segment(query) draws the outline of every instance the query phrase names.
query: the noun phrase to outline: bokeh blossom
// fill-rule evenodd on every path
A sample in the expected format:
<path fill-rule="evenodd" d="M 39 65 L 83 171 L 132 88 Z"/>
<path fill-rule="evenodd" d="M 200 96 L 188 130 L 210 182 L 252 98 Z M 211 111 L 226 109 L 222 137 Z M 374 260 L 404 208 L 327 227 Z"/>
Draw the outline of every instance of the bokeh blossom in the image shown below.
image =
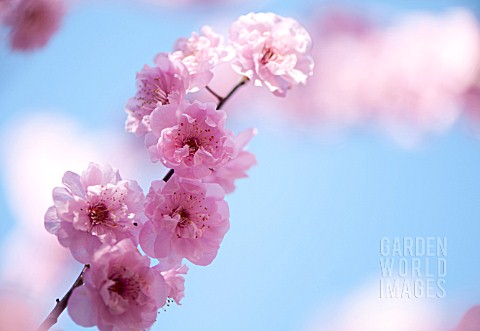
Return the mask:
<path fill-rule="evenodd" d="M 226 193 L 232 193 L 235 189 L 235 181 L 238 179 L 248 177 L 246 172 L 257 163 L 256 158 L 254 154 L 246 150 L 247 145 L 251 139 L 256 135 L 256 129 L 249 129 L 242 132 L 235 137 L 235 144 L 238 151 L 237 156 L 230 160 L 223 166 L 214 171 L 207 177 L 201 180 L 204 182 L 216 183 L 222 186 Z"/>
<path fill-rule="evenodd" d="M 309 54 L 311 49 L 311 38 L 307 31 L 295 19 L 282 17 L 272 13 L 250 13 L 239 18 L 230 28 L 230 40 L 237 54 L 232 64 L 235 71 L 250 78 L 258 86 L 265 86 L 273 93 L 278 96 L 285 96 L 289 88 L 300 83 L 305 84 L 307 79 L 312 73 L 314 65 L 312 58 Z"/>
<path fill-rule="evenodd" d="M 95 251 L 104 243 L 112 244 L 124 238 L 129 238 L 135 242 L 138 232 L 137 228 L 142 222 L 144 195 L 141 188 L 136 181 L 128 180 L 122 180 L 118 171 L 107 165 L 99 165 L 91 163 L 81 176 L 72 172 L 66 172 L 62 180 L 65 187 L 58 187 L 53 190 L 54 205 L 49 208 L 45 215 L 45 227 L 51 233 L 56 235 L 61 245 L 69 248 L 75 259 L 82 263 L 89 263 Z"/>
<path fill-rule="evenodd" d="M 149 256 L 161 259 L 170 256 L 175 256 L 179 259 L 184 258 L 195 264 L 204 266 L 210 264 L 216 256 L 221 243 L 225 234 L 229 228 L 229 208 L 224 199 L 224 192 L 219 185 L 200 182 L 202 181 L 182 178 L 174 174 L 167 183 L 160 181 L 154 181 L 146 198 L 145 214 L 149 219 L 145 224 L 140 234 L 140 244 L 142 248 Z"/>
<path fill-rule="evenodd" d="M 480 327 L 480 304 L 469 309 L 465 314 L 460 322 L 458 326 L 454 331 L 478 331 Z"/>
<path fill-rule="evenodd" d="M 194 32 L 190 38 L 181 38 L 176 41 L 173 51 L 170 55 L 170 58 L 182 61 L 187 67 L 191 76 L 190 89 L 193 92 L 206 86 L 212 80 L 213 76 L 212 69 L 220 63 L 230 61 L 233 55 L 232 49 L 228 47 L 224 46 L 223 37 L 217 33 L 209 26 L 203 26 L 199 34 Z"/>
<path fill-rule="evenodd" d="M 184 177 L 193 178 L 200 178 L 208 176 L 212 171 L 222 166 L 237 154 L 233 134 L 225 127 L 226 113 L 222 110 L 217 110 L 213 103 L 205 103 L 195 102 L 191 104 L 183 103 L 177 110 L 177 106 L 157 108 L 150 117 L 151 131 L 146 137 L 145 141 L 152 161 L 161 161 L 166 167 L 174 169 L 176 173 Z"/>
<path fill-rule="evenodd" d="M 102 331 L 143 330 L 147 329 L 155 322 L 158 309 L 165 305 L 168 292 L 168 288 L 162 275 L 157 269 L 150 267 L 150 258 L 141 255 L 137 249 L 129 239 L 125 239 L 112 246 L 106 244 L 97 250 L 91 263 L 90 268 L 85 271 L 83 276 L 84 286 L 78 287 L 73 291 L 68 303 L 68 311 L 73 320 L 78 324 L 86 327 L 97 326 Z"/>
<path fill-rule="evenodd" d="M 287 110 L 290 118 L 323 132 L 368 124 L 387 133 L 399 143 L 406 146 L 416 145 L 425 134 L 440 133 L 451 127 L 459 118 L 467 98 L 468 107 L 474 110 L 476 102 L 475 84 L 478 80 L 480 61 L 480 31 L 478 21 L 469 11 L 457 9 L 440 14 L 411 13 L 388 25 L 380 25 L 371 19 L 361 15 L 338 10 L 325 13 L 315 20 L 312 28 L 315 47 L 313 54 L 315 61 L 314 74 L 308 85 L 292 90 L 284 101 L 272 105 L 278 117 L 278 110 Z"/>
<path fill-rule="evenodd" d="M 127 103 L 126 110 L 128 115 L 125 126 L 127 131 L 134 133 L 139 136 L 145 135 L 150 129 L 149 117 L 153 110 L 166 104 L 177 105 L 183 100 L 189 85 L 189 76 L 187 68 L 179 61 L 170 60 L 167 54 L 161 53 L 156 56 L 155 61 L 156 66 L 152 67 L 145 65 L 143 69 L 137 73 L 137 91 L 134 97 L 130 98 Z"/>
<path fill-rule="evenodd" d="M 11 27 L 10 34 L 10 44 L 13 49 L 23 51 L 30 51 L 45 46 L 52 36 L 59 28 L 66 9 L 63 0 L 19 0 L 15 7 L 10 11 L 6 21 L 7 25 Z"/>

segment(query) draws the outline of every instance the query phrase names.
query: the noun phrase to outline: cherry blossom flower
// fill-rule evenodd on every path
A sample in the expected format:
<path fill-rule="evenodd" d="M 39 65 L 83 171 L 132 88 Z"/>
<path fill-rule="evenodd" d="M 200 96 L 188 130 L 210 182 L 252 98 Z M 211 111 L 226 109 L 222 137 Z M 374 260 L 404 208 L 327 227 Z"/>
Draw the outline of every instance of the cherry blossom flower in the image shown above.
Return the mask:
<path fill-rule="evenodd" d="M 256 129 L 249 129 L 240 133 L 235 139 L 235 144 L 239 152 L 237 156 L 229 161 L 223 166 L 214 171 L 207 177 L 201 180 L 204 182 L 213 183 L 217 183 L 222 186 L 226 193 L 232 193 L 235 189 L 235 181 L 236 179 L 248 177 L 246 173 L 251 167 L 257 163 L 254 154 L 245 150 L 246 146 L 256 133 Z"/>
<path fill-rule="evenodd" d="M 11 47 L 16 50 L 25 51 L 30 51 L 45 46 L 55 32 L 59 29 L 65 10 L 64 2 L 60 0 L 20 0 L 16 6 L 9 14 L 7 18 L 7 25 L 11 26 L 10 37 Z"/>
<path fill-rule="evenodd" d="M 155 108 L 160 107 L 167 104 L 178 105 L 184 97 L 189 85 L 189 76 L 188 71 L 181 61 L 170 60 L 168 54 L 162 53 L 156 56 L 155 61 L 156 67 L 145 66 L 136 76 L 137 82 L 137 92 L 135 96 L 128 100 L 126 110 L 128 117 L 125 125 L 126 131 L 134 133 L 139 136 L 145 135 L 150 129 L 149 119 L 150 115 Z"/>
<path fill-rule="evenodd" d="M 216 256 L 217 252 L 225 234 L 229 228 L 229 208 L 224 199 L 224 192 L 218 184 L 203 183 L 199 180 L 185 179 L 174 174 L 167 183 L 160 181 L 153 181 L 146 199 L 145 213 L 149 220 L 145 224 L 140 234 L 140 244 L 142 248 L 149 256 L 157 258 L 164 258 L 168 256 L 176 256 L 178 260 L 185 258 L 195 264 L 204 266 L 210 264 Z"/>
<path fill-rule="evenodd" d="M 89 263 L 94 252 L 104 243 L 112 244 L 124 238 L 129 238 L 136 242 L 138 231 L 135 227 L 142 224 L 144 195 L 140 187 L 136 181 L 122 180 L 118 171 L 107 165 L 101 166 L 91 162 L 89 167 L 81 176 L 72 172 L 66 172 L 62 181 L 66 187 L 56 187 L 53 191 L 54 206 L 49 207 L 45 215 L 45 228 L 51 233 L 56 235 L 61 245 L 69 248 L 75 259 L 82 263 Z"/>
<path fill-rule="evenodd" d="M 160 272 L 164 278 L 166 283 L 169 290 L 167 296 L 173 300 L 179 305 L 181 300 L 184 296 L 185 287 L 184 284 L 185 280 L 182 275 L 186 275 L 189 269 L 187 265 L 178 265 L 165 271 Z M 161 264 L 157 265 L 160 266 Z"/>
<path fill-rule="evenodd" d="M 164 107 L 158 108 L 152 113 L 150 120 L 152 132 L 147 135 L 145 141 L 152 161 L 161 161 L 166 167 L 174 169 L 176 173 L 184 177 L 193 178 L 200 178 L 208 176 L 213 170 L 222 166 L 232 158 L 236 156 L 236 148 L 233 134 L 224 127 L 226 113 L 222 110 L 217 110 L 213 103 L 205 103 L 195 102 L 191 104 L 184 103 L 178 107 Z"/>
<path fill-rule="evenodd" d="M 285 18 L 272 13 L 250 13 L 239 18 L 230 28 L 230 40 L 237 54 L 232 64 L 235 71 L 250 78 L 256 86 L 265 86 L 273 93 L 278 96 L 285 96 L 288 89 L 300 83 L 305 84 L 308 76 L 312 75 L 313 67 L 313 59 L 309 54 L 311 47 L 311 39 L 307 31 L 297 22 L 291 18 Z"/>
<path fill-rule="evenodd" d="M 220 63 L 230 61 L 233 57 L 233 50 L 229 47 L 224 46 L 223 37 L 215 32 L 210 26 L 202 26 L 200 34 L 194 32 L 190 38 L 181 38 L 177 40 L 174 46 L 174 51 L 170 54 L 170 58 L 182 61 L 187 67 L 191 76 L 190 91 L 194 92 L 206 86 L 212 80 L 213 76 L 212 69 Z"/>
<path fill-rule="evenodd" d="M 129 239 L 124 239 L 113 245 L 104 244 L 95 254 L 89 268 L 85 271 L 83 276 L 84 286 L 77 287 L 73 292 L 68 303 L 68 311 L 73 321 L 82 326 L 89 327 L 97 325 L 100 331 L 142 330 L 148 329 L 155 322 L 158 309 L 165 305 L 168 292 L 168 288 L 163 277 L 159 271 L 154 268 L 150 268 L 150 258 L 143 256 Z"/>

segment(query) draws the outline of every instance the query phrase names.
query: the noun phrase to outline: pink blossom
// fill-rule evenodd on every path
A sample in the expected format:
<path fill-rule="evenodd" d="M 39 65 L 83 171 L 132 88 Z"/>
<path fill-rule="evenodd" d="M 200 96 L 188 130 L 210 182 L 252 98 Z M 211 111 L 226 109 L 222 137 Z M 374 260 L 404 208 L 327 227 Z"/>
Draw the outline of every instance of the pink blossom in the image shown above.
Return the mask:
<path fill-rule="evenodd" d="M 166 167 L 174 169 L 176 173 L 184 177 L 193 178 L 200 178 L 208 176 L 212 170 L 221 167 L 233 157 L 235 157 L 236 149 L 232 133 L 223 127 L 226 119 L 226 113 L 222 110 L 217 110 L 213 103 L 204 103 L 196 102 L 192 104 L 183 103 L 178 107 L 165 107 L 157 108 L 152 114 L 150 119 L 152 132 L 146 136 L 146 145 L 149 151 L 152 161 L 161 161 Z"/>
<path fill-rule="evenodd" d="M 161 259 L 170 256 L 174 256 L 179 260 L 184 257 L 195 264 L 204 266 L 210 264 L 216 256 L 221 242 L 229 227 L 229 211 L 228 206 L 224 199 L 224 192 L 218 184 L 205 184 L 197 180 L 185 179 L 174 174 L 167 183 L 160 181 L 153 181 L 146 199 L 145 214 L 149 218 L 140 234 L 140 244 L 143 250 L 150 256 Z"/>
<path fill-rule="evenodd" d="M 136 242 L 136 237 L 138 233 L 136 226 L 142 222 L 144 195 L 137 182 L 129 180 L 122 180 L 118 171 L 107 165 L 101 166 L 90 162 L 89 168 L 80 176 L 72 172 L 66 172 L 62 181 L 66 188 L 56 187 L 53 191 L 54 206 L 49 207 L 45 215 L 45 228 L 51 233 L 56 235 L 61 245 L 69 248 L 75 259 L 82 263 L 89 263 L 94 252 L 104 243 L 112 244 L 124 238 L 129 238 Z"/>
<path fill-rule="evenodd" d="M 453 331 L 478 331 L 480 327 L 480 305 L 477 305 L 468 310 L 462 319 L 460 323 L 456 329 Z"/>
<path fill-rule="evenodd" d="M 159 271 L 154 268 L 150 268 L 150 258 L 141 255 L 132 242 L 127 238 L 112 246 L 105 244 L 95 253 L 89 269 L 85 271 L 83 276 L 84 286 L 78 287 L 73 291 L 68 303 L 68 311 L 73 321 L 82 326 L 89 327 L 97 325 L 100 331 L 146 330 L 155 322 L 158 309 L 165 305 L 167 297 L 168 288 L 163 277 Z"/>
<path fill-rule="evenodd" d="M 214 32 L 210 26 L 202 26 L 200 34 L 194 32 L 190 38 L 181 38 L 177 40 L 174 46 L 174 50 L 170 55 L 171 59 L 179 60 L 183 62 L 187 67 L 191 75 L 190 90 L 194 92 L 201 88 L 205 87 L 213 78 L 213 74 L 211 71 L 217 64 L 230 61 L 233 56 L 232 49 L 224 46 L 222 36 Z"/>
<path fill-rule="evenodd" d="M 256 133 L 256 129 L 250 129 L 240 133 L 235 139 L 235 142 L 238 152 L 237 156 L 229 161 L 223 166 L 215 170 L 207 177 L 202 180 L 203 182 L 216 183 L 222 186 L 226 193 L 232 193 L 235 189 L 235 181 L 236 179 L 248 177 L 246 171 L 256 164 L 256 159 L 254 154 L 245 150 L 246 146 Z"/>
<path fill-rule="evenodd" d="M 164 278 L 166 283 L 169 290 L 167 296 L 173 300 L 179 305 L 181 300 L 184 296 L 185 287 L 184 284 L 185 280 L 182 275 L 186 275 L 189 269 L 187 265 L 178 265 L 165 271 L 160 272 Z"/>
<path fill-rule="evenodd" d="M 185 95 L 189 85 L 189 80 L 188 71 L 181 61 L 170 60 L 167 54 L 161 53 L 155 59 L 156 67 L 150 67 L 147 65 L 136 75 L 137 83 L 137 91 L 135 96 L 128 100 L 126 110 L 128 117 L 125 126 L 127 131 L 134 133 L 139 136 L 143 135 L 150 131 L 150 126 L 149 119 L 150 115 L 155 108 L 160 107 L 167 104 L 178 105 Z"/>
<path fill-rule="evenodd" d="M 300 83 L 305 84 L 308 76 L 312 75 L 313 67 L 313 59 L 309 54 L 311 47 L 311 39 L 307 31 L 297 22 L 291 18 L 285 18 L 272 13 L 251 13 L 239 18 L 230 28 L 230 39 L 237 54 L 236 58 L 232 64 L 235 71 L 250 78 L 258 86 L 265 86 L 277 96 L 285 96 L 288 89 Z"/>
<path fill-rule="evenodd" d="M 16 50 L 25 51 L 30 51 L 45 46 L 55 32 L 59 29 L 65 10 L 64 2 L 60 0 L 20 0 L 16 7 L 11 11 L 7 20 L 7 24 L 11 27 L 10 36 L 11 47 Z"/>

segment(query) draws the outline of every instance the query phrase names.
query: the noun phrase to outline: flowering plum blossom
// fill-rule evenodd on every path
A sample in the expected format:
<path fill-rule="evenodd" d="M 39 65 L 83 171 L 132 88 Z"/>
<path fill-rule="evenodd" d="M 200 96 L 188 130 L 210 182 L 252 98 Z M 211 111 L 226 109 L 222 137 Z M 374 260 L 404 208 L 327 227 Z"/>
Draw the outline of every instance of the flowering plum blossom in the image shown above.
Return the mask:
<path fill-rule="evenodd" d="M 11 27 L 10 34 L 10 44 L 13 49 L 23 51 L 30 51 L 45 46 L 52 36 L 59 28 L 65 12 L 65 3 L 61 0 L 19 0 L 18 4 L 10 11 L 6 19 L 6 24 Z"/>
<path fill-rule="evenodd" d="M 194 92 L 201 88 L 205 87 L 212 80 L 213 76 L 212 69 L 217 65 L 223 62 L 227 62 L 231 60 L 233 56 L 232 48 L 224 46 L 223 37 L 217 33 L 209 26 L 202 26 L 200 34 L 193 32 L 191 38 L 181 38 L 176 41 L 173 52 L 170 54 L 170 58 L 182 61 L 187 67 L 191 76 L 190 87 L 190 91 Z"/>
<path fill-rule="evenodd" d="M 237 54 L 232 64 L 235 71 L 250 78 L 256 86 L 265 86 L 273 93 L 278 96 L 285 96 L 288 89 L 300 83 L 305 84 L 308 76 L 312 75 L 313 67 L 313 60 L 309 53 L 311 49 L 311 38 L 307 31 L 294 19 L 282 17 L 272 13 L 250 13 L 239 18 L 230 28 L 230 40 Z"/>
<path fill-rule="evenodd" d="M 134 133 L 139 136 L 145 135 L 150 129 L 149 117 L 154 109 L 168 104 L 177 105 L 182 101 L 187 91 L 189 84 L 189 76 L 188 71 L 184 64 L 180 61 L 170 60 L 167 53 L 161 53 L 156 56 L 155 61 L 156 66 L 152 67 L 145 65 L 143 69 L 137 74 L 137 90 L 136 95 L 128 100 L 126 110 L 128 117 L 125 125 L 126 131 Z"/>
<path fill-rule="evenodd" d="M 235 144 L 238 151 L 239 151 L 236 157 L 227 162 L 224 166 L 215 170 L 208 176 L 201 180 L 204 182 L 220 184 L 227 194 L 233 192 L 235 189 L 235 179 L 244 178 L 248 176 L 246 172 L 254 165 L 257 163 L 254 154 L 245 150 L 246 146 L 256 133 L 256 129 L 249 129 L 242 132 L 235 137 Z"/>
<path fill-rule="evenodd" d="M 205 103 L 195 102 L 191 104 L 184 103 L 178 107 L 165 107 L 157 108 L 150 117 L 151 131 L 146 137 L 145 141 L 152 161 L 160 161 L 167 167 L 174 169 L 176 173 L 184 177 L 193 178 L 200 178 L 208 176 L 213 170 L 222 166 L 232 158 L 236 156 L 236 148 L 233 133 L 224 127 L 227 114 L 222 110 L 217 109 L 213 103 Z"/>
<path fill-rule="evenodd" d="M 138 231 L 136 227 L 142 223 L 144 195 L 138 183 L 132 180 L 122 180 L 118 171 L 107 165 L 102 166 L 91 162 L 89 166 L 81 176 L 72 172 L 66 172 L 62 181 L 66 187 L 56 187 L 53 191 L 54 206 L 49 207 L 45 215 L 45 228 L 51 233 L 56 235 L 61 245 L 69 248 L 75 259 L 82 263 L 89 263 L 94 252 L 104 243 L 112 244 L 124 238 L 129 238 L 136 242 Z"/>
<path fill-rule="evenodd" d="M 181 275 L 185 275 L 189 269 L 187 265 L 178 265 L 165 271 L 160 272 L 164 278 L 167 285 L 169 291 L 167 296 L 173 300 L 179 305 L 181 300 L 184 296 L 185 287 L 184 286 L 185 278 Z M 157 267 L 161 267 L 160 263 Z"/>
<path fill-rule="evenodd" d="M 113 245 L 104 244 L 95 253 L 89 269 L 84 272 L 83 276 L 84 286 L 78 287 L 73 291 L 68 303 L 68 311 L 73 320 L 78 324 L 85 327 L 98 326 L 99 330 L 104 331 L 141 330 L 147 329 L 155 322 L 158 309 L 165 305 L 168 292 L 168 287 L 162 275 L 155 267 L 151 268 L 149 258 L 141 255 L 139 251 L 129 239 L 124 239 Z"/>
<path fill-rule="evenodd" d="M 229 228 L 229 208 L 224 199 L 224 192 L 218 184 L 203 183 L 199 180 L 185 179 L 174 174 L 167 183 L 160 181 L 153 181 L 146 199 L 145 214 L 149 219 L 145 224 L 140 234 L 140 244 L 142 248 L 149 256 L 157 258 L 164 258 L 168 256 L 175 256 L 179 259 L 184 258 L 195 264 L 204 266 L 210 264 L 216 256 L 217 252 L 225 234 Z"/>

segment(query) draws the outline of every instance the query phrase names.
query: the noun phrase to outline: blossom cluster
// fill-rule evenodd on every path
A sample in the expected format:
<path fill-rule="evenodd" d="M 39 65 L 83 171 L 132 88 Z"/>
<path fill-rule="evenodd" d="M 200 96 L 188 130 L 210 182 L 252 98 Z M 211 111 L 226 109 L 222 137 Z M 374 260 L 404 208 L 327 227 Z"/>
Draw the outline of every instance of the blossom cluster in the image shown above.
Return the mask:
<path fill-rule="evenodd" d="M 154 57 L 154 66 L 145 65 L 137 75 L 137 89 L 135 95 L 126 102 L 126 131 L 144 138 L 146 150 L 153 162 L 159 162 L 170 170 L 162 180 L 154 180 L 145 196 L 137 181 L 122 179 L 118 170 L 106 165 L 91 163 L 81 175 L 69 171 L 62 177 L 64 186 L 53 189 L 53 204 L 45 213 L 45 228 L 57 237 L 60 244 L 69 249 L 76 260 L 88 266 L 82 274 L 83 285 L 74 289 L 68 304 L 69 313 L 75 322 L 85 327 L 96 326 L 101 330 L 146 330 L 154 323 L 159 309 L 174 302 L 179 304 L 184 295 L 184 276 L 188 270 L 184 259 L 195 265 L 206 266 L 214 260 L 225 235 L 230 226 L 228 205 L 224 196 L 234 191 L 236 179 L 247 177 L 246 173 L 256 162 L 255 156 L 245 148 L 256 133 L 256 129 L 248 129 L 236 135 L 226 127 L 227 114 L 221 107 L 238 87 L 250 81 L 259 86 L 264 86 L 275 95 L 282 96 L 294 85 L 304 83 L 313 70 L 313 62 L 310 56 L 311 40 L 305 29 L 293 19 L 281 17 L 271 13 L 249 14 L 240 18 L 231 26 L 229 43 L 224 43 L 224 38 L 207 25 L 190 37 L 178 39 L 171 53 L 161 53 Z M 228 63 L 242 76 L 240 82 L 224 99 L 207 87 L 214 77 L 213 70 L 217 65 Z M 193 93 L 204 89 L 213 94 L 218 100 L 218 104 L 195 100 Z M 159 262 L 151 267 L 150 257 Z"/>

